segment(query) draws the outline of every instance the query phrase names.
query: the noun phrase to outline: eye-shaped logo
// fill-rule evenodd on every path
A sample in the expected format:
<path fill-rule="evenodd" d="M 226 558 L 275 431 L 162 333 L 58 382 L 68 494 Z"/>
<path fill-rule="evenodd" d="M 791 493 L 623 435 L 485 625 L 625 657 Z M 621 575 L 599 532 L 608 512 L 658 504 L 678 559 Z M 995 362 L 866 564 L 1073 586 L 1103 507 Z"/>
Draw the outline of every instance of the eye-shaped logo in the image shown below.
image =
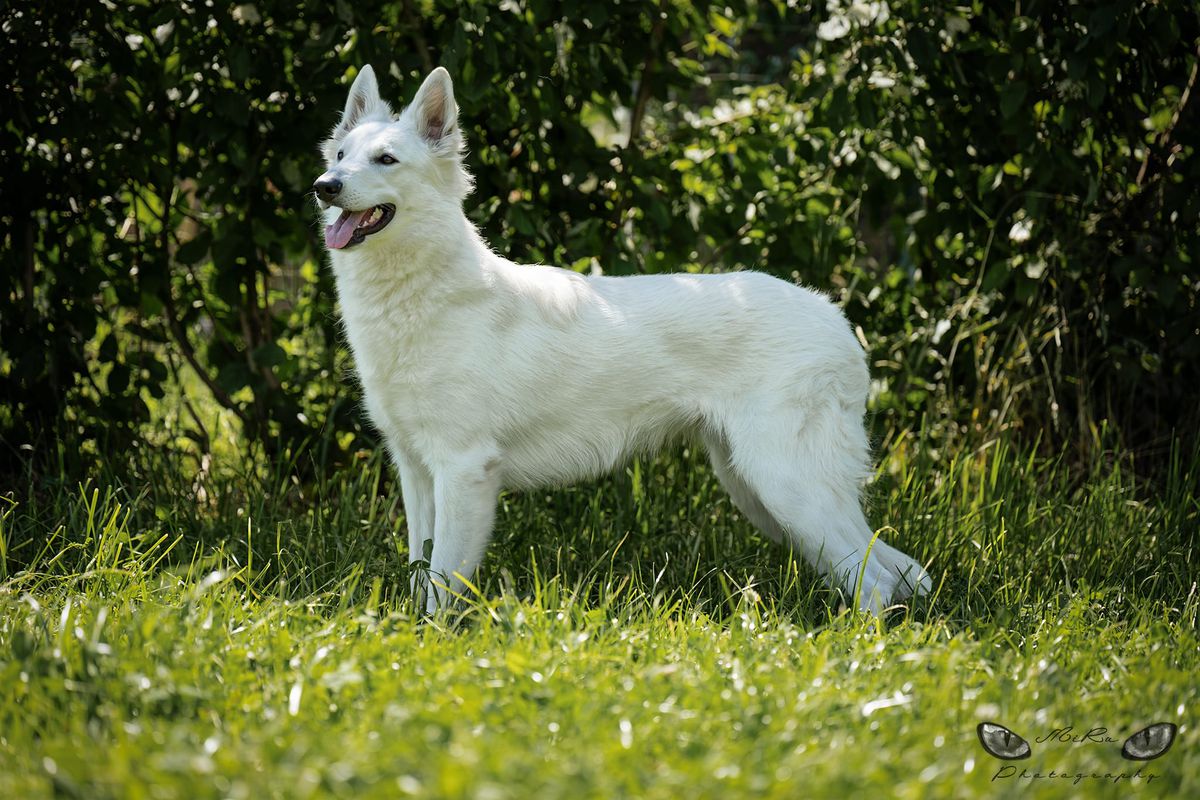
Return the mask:
<path fill-rule="evenodd" d="M 1170 723 L 1156 723 L 1146 727 L 1130 736 L 1125 742 L 1121 751 L 1121 755 L 1128 760 L 1148 761 L 1162 756 L 1170 749 L 1176 735 L 1177 725 Z"/>
<path fill-rule="evenodd" d="M 992 722 L 982 722 L 977 727 L 977 733 L 981 744 L 985 751 L 994 757 L 1006 760 L 1019 760 L 1027 758 L 1031 755 L 1031 749 L 1029 743 L 1015 733 L 1003 726 Z"/>

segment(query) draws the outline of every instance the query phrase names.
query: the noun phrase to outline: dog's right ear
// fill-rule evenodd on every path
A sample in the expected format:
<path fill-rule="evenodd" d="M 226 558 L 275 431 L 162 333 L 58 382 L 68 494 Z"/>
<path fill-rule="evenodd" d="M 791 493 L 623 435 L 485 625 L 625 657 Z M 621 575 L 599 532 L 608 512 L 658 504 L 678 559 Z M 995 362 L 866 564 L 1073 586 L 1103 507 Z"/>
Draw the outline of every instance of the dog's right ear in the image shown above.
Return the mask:
<path fill-rule="evenodd" d="M 343 136 L 363 121 L 371 118 L 388 119 L 391 115 L 391 110 L 387 103 L 381 98 L 376 77 L 372 68 L 368 63 L 360 70 L 351 87 L 341 121 L 333 133 L 335 139 Z"/>

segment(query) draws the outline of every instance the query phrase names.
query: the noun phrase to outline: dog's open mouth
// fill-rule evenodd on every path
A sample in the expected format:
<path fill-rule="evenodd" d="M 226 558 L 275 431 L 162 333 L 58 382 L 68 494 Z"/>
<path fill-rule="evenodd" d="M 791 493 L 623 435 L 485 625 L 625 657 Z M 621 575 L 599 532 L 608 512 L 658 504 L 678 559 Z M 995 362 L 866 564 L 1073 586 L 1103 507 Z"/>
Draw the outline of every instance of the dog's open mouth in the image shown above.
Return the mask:
<path fill-rule="evenodd" d="M 325 243 L 329 249 L 343 249 L 361 243 L 368 236 L 381 230 L 389 224 L 395 214 L 395 207 L 390 204 L 382 204 L 360 211 L 343 210 L 339 218 L 325 229 Z"/>

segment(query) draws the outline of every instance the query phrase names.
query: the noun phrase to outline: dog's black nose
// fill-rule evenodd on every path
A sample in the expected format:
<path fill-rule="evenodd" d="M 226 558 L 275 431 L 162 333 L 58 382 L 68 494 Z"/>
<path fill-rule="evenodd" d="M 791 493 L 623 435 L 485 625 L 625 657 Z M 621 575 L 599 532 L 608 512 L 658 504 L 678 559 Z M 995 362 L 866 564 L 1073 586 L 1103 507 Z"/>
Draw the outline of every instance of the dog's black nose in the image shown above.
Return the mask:
<path fill-rule="evenodd" d="M 327 202 L 332 202 L 335 197 L 339 194 L 343 187 L 342 181 L 336 178 L 323 178 L 318 180 L 314 183 L 313 188 L 321 199 Z"/>

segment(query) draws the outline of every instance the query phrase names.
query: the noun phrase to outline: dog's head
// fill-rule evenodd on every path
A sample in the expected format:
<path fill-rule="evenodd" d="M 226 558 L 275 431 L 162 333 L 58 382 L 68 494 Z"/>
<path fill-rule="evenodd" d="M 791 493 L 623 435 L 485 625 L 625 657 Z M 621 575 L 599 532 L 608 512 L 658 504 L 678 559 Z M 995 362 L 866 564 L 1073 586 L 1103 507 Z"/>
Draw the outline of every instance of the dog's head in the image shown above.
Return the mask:
<path fill-rule="evenodd" d="M 380 96 L 374 70 L 368 65 L 361 70 L 352 84 L 342 118 L 322 146 L 327 169 L 312 186 L 326 224 L 325 243 L 332 250 L 341 250 L 371 241 L 382 242 L 396 233 L 392 220 L 419 217 L 427 218 L 450 205 L 459 206 L 471 187 L 470 177 L 462 166 L 462 138 L 457 121 L 457 111 L 450 74 L 440 66 L 427 76 L 410 106 L 397 116 Z"/>

